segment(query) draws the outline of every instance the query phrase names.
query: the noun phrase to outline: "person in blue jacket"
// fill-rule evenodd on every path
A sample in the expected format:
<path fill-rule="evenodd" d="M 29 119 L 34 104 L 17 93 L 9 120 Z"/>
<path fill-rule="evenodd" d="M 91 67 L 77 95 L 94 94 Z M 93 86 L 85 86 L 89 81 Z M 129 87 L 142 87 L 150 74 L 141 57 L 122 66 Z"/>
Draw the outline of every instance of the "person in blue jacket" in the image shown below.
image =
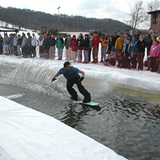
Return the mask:
<path fill-rule="evenodd" d="M 67 91 L 70 93 L 71 97 L 72 100 L 76 100 L 76 101 L 78 100 L 78 96 L 76 91 L 74 90 L 73 85 L 76 84 L 81 94 L 84 96 L 83 103 L 87 103 L 91 101 L 91 97 L 89 92 L 85 89 L 81 82 L 84 79 L 85 73 L 77 68 L 76 68 L 72 66 L 71 66 L 69 61 L 68 61 L 64 63 L 64 67 L 59 70 L 56 75 L 54 75 L 53 79 L 52 77 L 52 82 L 56 80 L 56 76 L 57 77 L 62 74 L 64 75 L 64 76 L 67 80 L 67 85 L 66 83 L 67 89 Z M 79 73 L 82 74 L 82 77 L 80 77 Z"/>
<path fill-rule="evenodd" d="M 137 41 L 135 36 L 132 36 L 132 41 L 130 42 L 131 48 L 131 58 L 132 68 L 135 69 L 136 69 L 137 65 L 137 56 L 138 50 L 137 45 Z"/>

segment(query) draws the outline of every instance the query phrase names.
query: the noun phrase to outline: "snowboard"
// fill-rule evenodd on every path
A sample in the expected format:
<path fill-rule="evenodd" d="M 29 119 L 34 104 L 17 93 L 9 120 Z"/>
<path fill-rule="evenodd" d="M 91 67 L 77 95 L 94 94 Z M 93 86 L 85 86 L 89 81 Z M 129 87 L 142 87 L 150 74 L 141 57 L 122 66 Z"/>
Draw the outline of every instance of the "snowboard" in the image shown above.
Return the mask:
<path fill-rule="evenodd" d="M 82 101 L 75 101 L 75 103 L 83 104 L 91 106 L 99 106 L 99 103 L 95 102 L 82 103 L 84 102 Z"/>

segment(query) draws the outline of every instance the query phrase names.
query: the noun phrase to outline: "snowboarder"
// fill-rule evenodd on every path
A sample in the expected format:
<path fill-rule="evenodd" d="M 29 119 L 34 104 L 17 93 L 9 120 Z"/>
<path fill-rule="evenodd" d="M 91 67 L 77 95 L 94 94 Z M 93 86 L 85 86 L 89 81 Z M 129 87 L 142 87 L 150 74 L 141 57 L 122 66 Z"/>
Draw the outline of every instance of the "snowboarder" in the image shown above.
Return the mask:
<path fill-rule="evenodd" d="M 76 100 L 76 101 L 78 100 L 78 96 L 76 91 L 73 89 L 73 85 L 76 84 L 80 92 L 84 97 L 83 103 L 87 103 L 91 101 L 91 97 L 90 94 L 84 87 L 81 83 L 81 82 L 84 78 L 85 73 L 77 68 L 76 68 L 72 66 L 71 66 L 69 61 L 68 61 L 64 63 L 64 67 L 60 69 L 56 75 L 54 75 L 53 79 L 52 77 L 52 82 L 56 80 L 56 76 L 57 77 L 62 74 L 64 75 L 64 76 L 67 80 L 67 85 L 66 83 L 67 89 L 67 91 L 70 93 L 71 97 L 72 100 Z M 79 73 L 82 74 L 82 77 L 80 77 Z"/>

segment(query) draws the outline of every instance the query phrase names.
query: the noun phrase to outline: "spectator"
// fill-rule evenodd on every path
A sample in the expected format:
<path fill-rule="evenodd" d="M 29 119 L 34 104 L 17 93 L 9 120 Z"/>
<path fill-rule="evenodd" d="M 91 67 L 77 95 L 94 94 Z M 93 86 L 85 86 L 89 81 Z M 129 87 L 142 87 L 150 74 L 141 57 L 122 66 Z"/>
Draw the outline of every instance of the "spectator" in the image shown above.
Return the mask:
<path fill-rule="evenodd" d="M 49 58 L 53 60 L 55 57 L 55 47 L 56 41 L 54 36 L 53 33 L 49 39 Z"/>
<path fill-rule="evenodd" d="M 88 63 L 89 61 L 89 46 L 90 42 L 88 34 L 85 34 L 85 38 L 83 43 L 84 51 L 84 62 L 82 63 Z"/>
<path fill-rule="evenodd" d="M 27 39 L 25 34 L 23 32 L 22 36 L 23 40 L 22 41 L 22 54 L 25 59 L 27 56 L 27 49 L 28 51 L 27 46 Z"/>
<path fill-rule="evenodd" d="M 32 37 L 31 38 L 30 33 L 27 33 L 28 38 L 27 39 L 26 43 L 27 51 L 27 57 L 31 57 L 32 55 L 32 45 L 31 47 Z"/>
<path fill-rule="evenodd" d="M 31 49 L 32 57 L 35 57 L 36 55 L 36 50 L 37 40 L 35 34 L 33 32 L 31 42 Z"/>
<path fill-rule="evenodd" d="M 16 34 L 12 35 L 14 36 L 13 39 L 13 51 L 14 55 L 17 55 L 17 39 L 18 39 Z"/>
<path fill-rule="evenodd" d="M 131 47 L 131 63 L 132 65 L 130 66 L 134 69 L 136 69 L 137 63 L 137 55 L 138 51 L 136 37 L 134 36 L 132 36 Z"/>
<path fill-rule="evenodd" d="M 130 69 L 131 67 L 130 62 L 131 48 L 130 42 L 130 38 L 128 36 L 128 38 L 125 45 L 124 46 L 122 52 L 122 57 L 121 62 L 118 63 L 122 63 L 120 65 L 120 67 L 122 67 Z"/>
<path fill-rule="evenodd" d="M 44 35 L 43 44 L 43 52 L 42 57 L 47 58 L 49 58 L 49 39 L 47 34 Z"/>
<path fill-rule="evenodd" d="M 100 41 L 101 43 L 101 61 L 99 62 L 102 62 L 106 60 L 106 53 L 108 49 L 108 44 L 109 42 L 108 37 L 106 34 L 105 37 L 104 35 Z"/>
<path fill-rule="evenodd" d="M 76 37 L 77 36 L 73 35 L 72 39 L 71 50 L 72 48 L 71 56 L 71 60 L 72 60 L 76 61 L 77 53 L 77 42 Z"/>
<path fill-rule="evenodd" d="M 88 62 L 92 61 L 91 60 L 91 56 L 92 46 L 92 39 L 90 35 L 88 35 L 89 41 L 89 47 L 88 58 Z"/>
<path fill-rule="evenodd" d="M 13 41 L 14 35 L 12 34 L 10 34 L 9 40 L 10 38 L 9 50 L 9 54 L 13 54 L 14 52 Z"/>
<path fill-rule="evenodd" d="M 138 53 L 137 55 L 138 67 L 139 70 L 143 70 L 143 62 L 145 51 L 146 43 L 144 39 L 144 36 L 142 35 L 141 34 L 137 43 Z"/>
<path fill-rule="evenodd" d="M 72 39 L 70 35 L 71 34 L 68 34 L 65 42 L 66 48 L 66 58 L 69 60 L 71 60 L 71 49 Z"/>
<path fill-rule="evenodd" d="M 154 40 L 150 50 L 150 66 L 149 71 L 151 69 L 152 72 L 156 72 L 157 70 L 157 60 L 156 62 L 158 55 L 159 57 L 160 49 L 159 42 L 156 40 Z"/>
<path fill-rule="evenodd" d="M 78 58 L 77 62 L 81 63 L 82 61 L 82 56 L 83 42 L 83 38 L 81 33 L 78 37 L 77 42 L 77 58 Z"/>
<path fill-rule="evenodd" d="M 19 33 L 17 40 L 17 52 L 19 57 L 23 56 L 22 55 L 21 49 L 22 45 L 22 43 L 23 39 L 20 35 Z"/>
<path fill-rule="evenodd" d="M 98 34 L 97 35 L 97 30 L 96 32 L 95 30 L 94 35 L 92 42 L 93 52 L 92 51 L 93 57 L 93 62 L 91 63 L 98 63 L 98 53 L 100 38 Z"/>
<path fill-rule="evenodd" d="M 116 60 L 118 60 L 121 56 L 121 54 L 123 47 L 124 40 L 123 33 L 120 33 L 120 37 L 118 37 L 115 44 L 116 54 Z"/>
<path fill-rule="evenodd" d="M 58 37 L 56 41 L 56 46 L 58 50 L 58 60 L 62 60 L 63 54 L 64 42 L 60 35 L 58 35 Z"/>
<path fill-rule="evenodd" d="M 41 58 L 43 54 L 43 41 L 44 39 L 42 35 L 41 34 L 38 41 L 39 49 L 39 54 Z"/>
<path fill-rule="evenodd" d="M 3 54 L 3 38 L 1 34 L 0 35 L 0 54 Z"/>
<path fill-rule="evenodd" d="M 6 34 L 5 32 L 3 41 L 4 43 L 3 50 L 4 54 L 9 55 L 9 50 L 10 38 L 9 39 L 7 32 Z"/>

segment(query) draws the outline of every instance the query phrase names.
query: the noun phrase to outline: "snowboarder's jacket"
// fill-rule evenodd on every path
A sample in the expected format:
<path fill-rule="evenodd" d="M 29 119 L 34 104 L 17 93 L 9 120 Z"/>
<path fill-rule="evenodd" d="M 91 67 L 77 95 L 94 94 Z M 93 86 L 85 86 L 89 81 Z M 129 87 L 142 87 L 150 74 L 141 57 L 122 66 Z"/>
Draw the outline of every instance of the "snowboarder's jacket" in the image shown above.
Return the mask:
<path fill-rule="evenodd" d="M 67 71 L 64 67 L 60 69 L 56 75 L 57 77 L 62 74 L 63 74 L 66 79 L 69 80 L 76 78 L 80 77 L 79 76 L 79 69 L 72 66 L 70 66 L 70 70 Z"/>
<path fill-rule="evenodd" d="M 117 38 L 115 45 L 115 49 L 118 50 L 122 50 L 123 48 L 124 37 L 121 37 Z"/>
<path fill-rule="evenodd" d="M 92 43 L 92 47 L 95 48 L 99 48 L 100 38 L 100 37 L 101 36 L 97 35 L 93 37 Z"/>
<path fill-rule="evenodd" d="M 57 50 L 58 49 L 63 49 L 64 47 L 64 42 L 62 38 L 57 38 L 56 43 Z"/>

